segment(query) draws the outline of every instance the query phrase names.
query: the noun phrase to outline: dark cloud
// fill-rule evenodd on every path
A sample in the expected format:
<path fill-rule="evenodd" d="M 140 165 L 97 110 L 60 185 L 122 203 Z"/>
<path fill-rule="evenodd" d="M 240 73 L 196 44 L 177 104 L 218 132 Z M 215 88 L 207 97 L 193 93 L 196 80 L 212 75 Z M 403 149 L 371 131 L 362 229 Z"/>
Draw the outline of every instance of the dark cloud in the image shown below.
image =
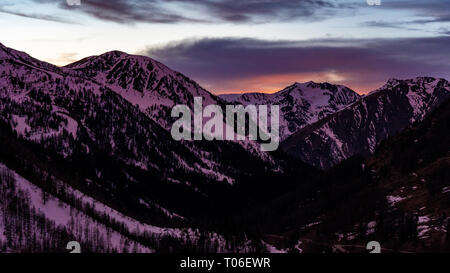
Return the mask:
<path fill-rule="evenodd" d="M 165 1 L 125 0 L 110 0 L 106 1 L 102 0 L 83 0 L 81 6 L 70 6 L 63 4 L 60 6 L 67 9 L 71 9 L 84 12 L 85 13 L 99 19 L 121 23 L 149 22 L 160 23 L 194 22 L 201 21 L 194 18 L 189 18 L 179 14 L 164 9 L 163 5 L 159 4 Z"/>
<path fill-rule="evenodd" d="M 214 39 L 188 40 L 170 44 L 164 47 L 147 49 L 142 53 L 161 61 L 173 68 L 189 75 L 193 78 L 208 86 L 213 86 L 217 90 L 223 90 L 233 82 L 238 82 L 248 78 L 276 75 L 290 75 L 314 73 L 318 74 L 331 72 L 344 78 L 344 83 L 355 86 L 372 86 L 379 84 L 392 77 L 401 78 L 424 76 L 450 77 L 450 56 L 447 51 L 450 46 L 450 36 L 431 38 L 387 39 L 363 40 L 343 40 L 335 39 L 303 41 L 269 41 L 250 39 Z"/>
<path fill-rule="evenodd" d="M 240 0 L 132 0 L 82 0 L 81 6 L 68 6 L 64 0 L 31 0 L 37 3 L 57 3 L 61 8 L 79 11 L 99 19 L 121 23 L 151 22 L 160 23 L 199 22 L 222 22 L 245 23 L 257 23 L 279 21 L 287 21 L 299 18 L 306 18 L 309 20 L 316 20 L 339 9 L 343 8 L 344 4 L 336 4 L 336 1 L 330 0 L 250 0 L 246 1 Z M 201 19 L 197 16 L 189 16 L 186 11 L 195 11 L 199 14 L 202 14 Z"/>
<path fill-rule="evenodd" d="M 48 3 L 57 5 L 59 8 L 72 11 L 79 12 L 89 15 L 98 19 L 120 23 L 127 24 L 139 22 L 171 23 L 193 21 L 198 21 L 195 19 L 191 19 L 175 13 L 167 11 L 163 8 L 161 3 L 165 1 L 155 0 L 85 0 L 81 0 L 81 5 L 68 5 L 65 0 L 30 0 L 39 4 L 48 4 Z"/>
<path fill-rule="evenodd" d="M 319 11 L 323 11 L 325 9 L 333 10 L 339 6 L 330 1 L 322 0 L 255 0 L 251 1 L 233 0 L 223 0 L 219 1 L 209 0 L 173 0 L 170 2 L 181 2 L 188 3 L 209 14 L 224 21 L 237 22 L 263 22 L 276 20 L 287 21 L 298 18 L 308 18 L 312 19 L 319 16 Z"/>

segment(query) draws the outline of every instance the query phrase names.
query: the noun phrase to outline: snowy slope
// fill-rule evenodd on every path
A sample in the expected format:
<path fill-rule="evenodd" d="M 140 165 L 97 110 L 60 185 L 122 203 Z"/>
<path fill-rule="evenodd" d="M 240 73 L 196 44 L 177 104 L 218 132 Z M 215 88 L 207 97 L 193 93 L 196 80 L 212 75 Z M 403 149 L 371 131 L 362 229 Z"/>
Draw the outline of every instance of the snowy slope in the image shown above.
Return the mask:
<path fill-rule="evenodd" d="M 20 191 L 27 197 L 30 207 L 34 209 L 37 213 L 41 214 L 49 221 L 60 227 L 64 227 L 68 232 L 83 244 L 83 243 L 92 241 L 93 236 L 102 235 L 102 244 L 109 249 L 121 252 L 124 248 L 124 242 L 128 240 L 130 248 L 138 252 L 153 252 L 153 250 L 138 243 L 88 216 L 83 212 L 76 209 L 58 199 L 53 196 L 44 194 L 42 190 L 2 164 L 0 164 L 0 173 L 10 173 L 15 184 L 15 191 Z M 0 220 L 0 240 L 5 243 L 6 239 L 2 231 L 4 231 L 5 223 L 1 223 L 4 218 Z M 110 209 L 112 217 L 122 220 L 119 214 Z M 83 203 L 89 202 L 92 200 L 80 198 L 79 201 Z M 68 193 L 78 194 L 68 187 Z M 51 236 L 51 234 L 40 234 L 40 236 Z M 61 245 L 61 249 L 65 249 L 65 245 Z M 16 253 L 19 250 L 11 250 Z M 108 207 L 101 207 L 106 210 Z"/>
<path fill-rule="evenodd" d="M 95 245 L 99 245 L 105 249 L 99 249 L 97 250 L 120 252 L 125 251 L 144 253 L 155 252 L 155 250 L 136 241 L 132 238 L 143 238 L 151 236 L 167 237 L 176 238 L 183 241 L 190 241 L 195 242 L 202 236 L 199 230 L 189 229 L 165 228 L 144 224 L 105 205 L 59 181 L 64 187 L 66 195 L 73 196 L 81 207 L 90 207 L 89 215 L 78 208 L 74 207 L 55 197 L 47 193 L 45 193 L 38 187 L 22 177 L 4 165 L 0 163 L 0 176 L 7 174 L 11 176 L 14 183 L 15 192 L 20 192 L 21 195 L 25 196 L 31 208 L 58 227 L 63 228 L 78 240 L 82 245 L 90 245 L 95 241 Z M 0 199 L 0 245 L 6 244 L 7 239 L 4 233 L 5 227 L 5 223 L 9 218 L 5 218 L 4 207 L 8 201 Z M 206 235 L 212 242 L 216 241 L 216 252 L 229 252 L 225 240 L 221 235 L 214 233 L 207 233 Z M 92 214 L 100 216 L 103 215 L 108 215 L 108 221 L 113 221 L 115 226 L 121 227 L 120 232 L 91 216 Z M 245 245 L 237 246 L 240 251 L 251 251 L 251 247 Z M 52 234 L 41 234 L 42 237 L 48 236 L 52 236 Z M 9 249 L 13 252 L 18 252 L 18 249 Z M 17 241 L 18 239 L 13 236 L 12 240 Z M 132 234 L 132 237 L 123 234 Z M 4 193 L 3 187 L 0 193 Z M 64 249 L 65 245 L 60 246 Z"/>

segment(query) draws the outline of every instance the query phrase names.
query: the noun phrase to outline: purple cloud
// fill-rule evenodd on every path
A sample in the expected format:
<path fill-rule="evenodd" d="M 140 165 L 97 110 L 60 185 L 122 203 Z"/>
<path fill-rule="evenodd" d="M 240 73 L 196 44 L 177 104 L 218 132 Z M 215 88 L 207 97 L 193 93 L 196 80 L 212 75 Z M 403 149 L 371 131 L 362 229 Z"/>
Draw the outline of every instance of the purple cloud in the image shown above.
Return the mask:
<path fill-rule="evenodd" d="M 316 20 L 326 14 L 328 15 L 335 12 L 344 6 L 349 7 L 351 5 L 338 4 L 334 1 L 328 0 L 254 0 L 250 1 L 234 0 L 168 0 L 164 1 L 154 0 L 82 0 L 81 6 L 70 6 L 61 0 L 32 0 L 37 3 L 55 3 L 61 8 L 85 13 L 98 19 L 120 23 L 133 23 L 140 22 L 159 23 L 206 22 L 259 23 L 265 22 L 282 21 L 288 21 L 300 18 L 306 18 L 309 20 Z M 196 17 L 187 15 L 186 9 L 198 11 L 198 12 L 205 15 L 205 19 L 200 19 Z"/>
<path fill-rule="evenodd" d="M 225 90 L 235 82 L 242 82 L 250 78 L 267 78 L 273 75 L 327 74 L 332 73 L 340 77 L 344 83 L 356 89 L 361 88 L 366 92 L 372 87 L 376 86 L 393 77 L 406 78 L 417 76 L 433 76 L 450 78 L 450 57 L 447 52 L 450 47 L 450 37 L 423 38 L 361 40 L 338 39 L 302 41 L 270 41 L 250 39 L 236 39 L 232 38 L 214 39 L 188 40 L 172 43 L 160 48 L 149 48 L 141 53 L 159 60 L 173 68 L 183 72 L 207 86 L 211 86 L 216 90 Z M 245 85 L 241 89 L 249 89 Z"/>

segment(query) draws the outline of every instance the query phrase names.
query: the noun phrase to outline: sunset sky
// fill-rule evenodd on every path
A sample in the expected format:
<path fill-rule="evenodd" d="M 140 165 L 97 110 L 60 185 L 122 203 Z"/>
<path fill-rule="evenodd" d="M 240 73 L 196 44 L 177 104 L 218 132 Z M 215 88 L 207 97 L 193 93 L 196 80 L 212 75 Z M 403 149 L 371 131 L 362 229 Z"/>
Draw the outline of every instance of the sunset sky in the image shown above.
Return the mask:
<path fill-rule="evenodd" d="M 112 50 L 119 50 L 134 54 L 147 55 L 192 78 L 213 93 L 256 92 L 272 92 L 277 91 L 295 82 L 322 81 L 346 85 L 358 92 L 365 93 L 379 87 L 390 78 L 409 78 L 417 76 L 432 76 L 450 79 L 450 0 L 382 0 L 380 6 L 371 6 L 364 0 L 153 0 L 81 0 L 80 6 L 69 6 L 65 0 L 0 0 L 0 42 L 9 47 L 24 51 L 37 58 L 59 65 L 64 65 L 90 55 L 96 55 Z"/>

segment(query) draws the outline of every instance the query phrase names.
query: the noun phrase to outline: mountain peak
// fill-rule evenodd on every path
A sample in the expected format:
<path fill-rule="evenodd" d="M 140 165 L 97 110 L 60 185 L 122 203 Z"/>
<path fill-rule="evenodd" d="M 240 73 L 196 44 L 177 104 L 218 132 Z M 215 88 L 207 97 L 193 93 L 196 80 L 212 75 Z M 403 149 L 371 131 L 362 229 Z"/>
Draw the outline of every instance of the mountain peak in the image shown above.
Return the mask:
<path fill-rule="evenodd" d="M 1 43 L 0 44 L 0 57 L 4 57 L 9 56 L 9 49 Z"/>
<path fill-rule="evenodd" d="M 96 56 L 88 57 L 65 67 L 86 78 L 92 79 L 118 93 L 133 105 L 137 105 L 153 119 L 158 121 L 165 128 L 170 128 L 170 107 L 177 104 L 193 105 L 193 98 L 197 96 L 203 97 L 205 104 L 217 104 L 217 98 L 203 88 L 197 83 L 182 74 L 151 58 L 146 56 L 128 54 L 121 51 L 115 50 Z"/>
<path fill-rule="evenodd" d="M 369 93 L 369 94 L 373 94 L 383 90 L 391 90 L 400 85 L 405 84 L 409 86 L 418 86 L 422 87 L 426 89 L 430 89 L 428 88 L 434 89 L 439 82 L 446 82 L 448 81 L 442 78 L 437 78 L 426 76 L 421 76 L 419 77 L 408 79 L 403 79 L 391 78 L 381 87 Z M 423 90 L 421 89 L 417 89 L 417 88 L 414 90 Z"/>
<path fill-rule="evenodd" d="M 292 85 L 290 86 L 306 86 L 312 84 L 317 84 L 313 81 L 309 81 L 305 82 L 296 82 Z"/>
<path fill-rule="evenodd" d="M 4 60 L 13 60 L 16 62 L 18 61 L 22 63 L 30 66 L 43 68 L 50 71 L 55 71 L 59 68 L 49 63 L 41 61 L 37 59 L 36 59 L 25 52 L 13 49 L 6 46 L 0 43 L 0 58 Z"/>
<path fill-rule="evenodd" d="M 124 56 L 130 56 L 132 55 L 125 52 L 118 50 L 111 50 L 113 51 L 106 52 L 100 55 L 109 55 Z"/>
<path fill-rule="evenodd" d="M 117 57 L 128 58 L 144 60 L 150 60 L 154 62 L 158 62 L 158 61 L 146 55 L 136 54 L 128 53 L 123 51 L 117 50 L 112 50 L 99 55 L 99 57 L 104 56 L 113 56 Z"/>
<path fill-rule="evenodd" d="M 342 92 L 351 93 L 357 93 L 347 87 L 342 85 L 333 84 L 326 82 L 319 82 L 310 81 L 301 83 L 297 82 L 274 94 L 300 93 L 301 97 L 309 94 L 313 95 L 322 91 L 326 91 L 326 92 L 334 94 Z"/>
<path fill-rule="evenodd" d="M 122 51 L 117 50 L 113 50 L 102 54 L 96 57 L 103 58 L 107 58 L 126 59 L 130 59 L 142 62 L 156 62 L 155 60 L 147 56 L 130 54 Z"/>
<path fill-rule="evenodd" d="M 404 79 L 390 78 L 385 85 L 393 86 L 402 83 L 406 82 L 409 83 L 430 83 L 435 81 L 438 80 L 437 78 L 426 76 L 421 76 L 417 77 L 408 79 Z M 439 79 L 441 80 L 443 80 L 444 79 Z"/>
<path fill-rule="evenodd" d="M 0 52 L 4 52 L 8 56 L 16 58 L 32 58 L 30 55 L 22 51 L 17 50 L 6 46 L 4 44 L 0 43 Z"/>
<path fill-rule="evenodd" d="M 73 69 L 80 69 L 91 68 L 95 66 L 101 65 L 103 67 L 111 67 L 122 60 L 128 60 L 132 61 L 136 63 L 141 63 L 146 64 L 150 62 L 153 63 L 157 63 L 156 61 L 147 56 L 135 55 L 129 54 L 125 52 L 117 50 L 113 50 L 99 55 L 95 55 L 87 57 L 73 63 L 66 65 L 65 67 Z"/>
<path fill-rule="evenodd" d="M 280 115 L 280 139 L 285 139 L 290 135 L 303 127 L 344 108 L 354 102 L 360 99 L 360 96 L 352 90 L 344 86 L 327 83 L 318 83 L 311 81 L 302 83 L 296 82 L 280 91 L 272 94 L 256 93 L 248 93 L 237 96 L 222 96 L 226 101 L 248 105 L 260 105 L 264 104 L 271 105 L 279 105 L 281 110 Z"/>

